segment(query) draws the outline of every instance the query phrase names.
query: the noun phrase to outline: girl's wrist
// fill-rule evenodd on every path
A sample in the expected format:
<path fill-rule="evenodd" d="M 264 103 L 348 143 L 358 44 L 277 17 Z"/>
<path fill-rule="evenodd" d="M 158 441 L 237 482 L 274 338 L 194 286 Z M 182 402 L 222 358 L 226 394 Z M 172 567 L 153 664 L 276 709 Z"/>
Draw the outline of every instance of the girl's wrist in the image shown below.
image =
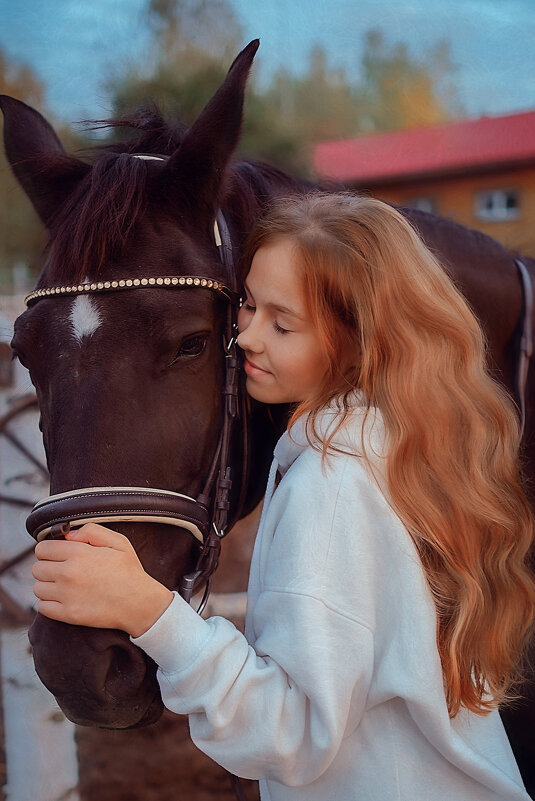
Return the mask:
<path fill-rule="evenodd" d="M 128 618 L 124 629 L 131 637 L 136 638 L 148 631 L 167 609 L 173 599 L 173 593 L 167 588 L 151 577 L 147 576 L 148 580 L 146 585 L 142 591 L 137 591 L 136 596 L 133 600 L 133 605 L 129 611 Z"/>

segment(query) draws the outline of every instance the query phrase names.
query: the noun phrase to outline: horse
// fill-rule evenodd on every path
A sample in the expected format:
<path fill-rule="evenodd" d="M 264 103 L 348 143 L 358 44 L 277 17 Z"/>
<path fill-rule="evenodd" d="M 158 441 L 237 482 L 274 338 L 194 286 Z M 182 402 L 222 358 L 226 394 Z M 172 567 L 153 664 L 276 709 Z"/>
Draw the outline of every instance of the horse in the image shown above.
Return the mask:
<path fill-rule="evenodd" d="M 241 258 L 248 231 L 276 196 L 314 191 L 316 185 L 296 179 L 263 162 L 232 160 L 240 135 L 246 81 L 259 43 L 255 39 L 237 56 L 223 82 L 190 128 L 166 122 L 155 108 L 145 108 L 112 124 L 135 129 L 132 138 L 102 149 L 91 163 L 67 154 L 53 128 L 40 113 L 20 101 L 1 95 L 6 155 L 13 170 L 49 233 L 48 257 L 26 311 L 16 321 L 12 351 L 28 369 L 38 398 L 54 508 L 37 507 L 39 535 L 61 536 L 72 516 L 80 521 L 96 506 L 132 542 L 146 571 L 170 588 L 178 588 L 187 598 L 215 567 L 220 535 L 261 500 L 274 444 L 287 423 L 287 407 L 267 407 L 246 398 L 235 347 L 235 307 L 247 266 Z M 155 664 L 133 645 L 124 632 L 71 626 L 37 615 L 29 633 L 37 672 L 68 718 L 79 724 L 113 728 L 132 728 L 152 724 L 162 713 Z M 477 314 L 487 335 L 490 370 L 515 397 L 519 341 L 522 334 L 523 291 L 513 254 L 489 237 L 423 211 L 401 209 L 436 255 Z M 529 746 L 535 713 L 533 700 L 503 715 L 525 782 L 535 760 Z M 528 374 L 525 396 L 524 460 L 528 491 L 535 468 L 534 371 Z M 523 257 L 524 270 L 533 277 L 535 262 Z"/>

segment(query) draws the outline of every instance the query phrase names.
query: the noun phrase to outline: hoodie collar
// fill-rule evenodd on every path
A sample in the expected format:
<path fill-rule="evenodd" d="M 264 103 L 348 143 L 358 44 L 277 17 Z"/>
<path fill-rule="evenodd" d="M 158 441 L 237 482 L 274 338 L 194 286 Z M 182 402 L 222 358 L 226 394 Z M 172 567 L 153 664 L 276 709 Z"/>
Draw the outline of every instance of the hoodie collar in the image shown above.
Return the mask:
<path fill-rule="evenodd" d="M 369 410 L 362 393 L 355 391 L 350 398 L 350 410 L 346 420 L 333 439 L 332 444 L 337 448 L 357 455 L 362 452 L 362 435 L 363 433 L 367 456 L 380 456 L 384 449 L 384 428 L 379 410 L 373 406 Z M 277 464 L 279 474 L 283 476 L 301 453 L 309 447 L 321 447 L 321 441 L 329 434 L 341 413 L 336 398 L 319 412 L 316 419 L 316 429 L 319 436 L 315 437 L 312 431 L 308 431 L 310 442 L 307 436 L 307 422 L 310 415 L 304 415 L 296 421 L 294 425 L 283 434 L 274 449 L 274 459 Z"/>

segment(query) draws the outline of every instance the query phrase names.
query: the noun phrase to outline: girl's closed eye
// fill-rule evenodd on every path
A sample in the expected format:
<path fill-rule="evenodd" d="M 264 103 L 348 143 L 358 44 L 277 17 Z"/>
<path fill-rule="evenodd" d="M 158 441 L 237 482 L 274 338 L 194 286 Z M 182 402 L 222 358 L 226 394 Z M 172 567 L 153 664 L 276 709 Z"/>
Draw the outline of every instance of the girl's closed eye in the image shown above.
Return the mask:
<path fill-rule="evenodd" d="M 284 328 L 277 323 L 276 319 L 273 323 L 274 329 L 275 327 L 276 332 L 284 335 L 285 334 L 291 333 L 292 332 L 288 329 Z"/>
<path fill-rule="evenodd" d="M 244 310 L 246 311 L 253 312 L 257 310 L 253 302 L 246 296 L 242 296 L 240 300 L 240 310 Z"/>

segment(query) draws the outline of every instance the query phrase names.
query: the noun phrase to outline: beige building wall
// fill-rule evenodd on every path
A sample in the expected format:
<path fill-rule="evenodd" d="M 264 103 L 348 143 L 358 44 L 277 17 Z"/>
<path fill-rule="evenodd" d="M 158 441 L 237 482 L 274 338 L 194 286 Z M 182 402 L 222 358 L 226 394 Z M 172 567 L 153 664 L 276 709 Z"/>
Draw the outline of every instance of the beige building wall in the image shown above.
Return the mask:
<path fill-rule="evenodd" d="M 364 190 L 377 197 L 401 205 L 413 205 L 427 198 L 432 204 L 432 210 L 439 215 L 450 218 L 468 227 L 477 229 L 493 237 L 512 250 L 516 250 L 535 258 L 535 167 L 489 173 L 463 176 L 452 176 L 394 184 L 370 185 Z M 479 192 L 496 190 L 515 191 L 518 203 L 514 219 L 500 220 L 483 220 L 476 213 L 476 196 Z"/>

